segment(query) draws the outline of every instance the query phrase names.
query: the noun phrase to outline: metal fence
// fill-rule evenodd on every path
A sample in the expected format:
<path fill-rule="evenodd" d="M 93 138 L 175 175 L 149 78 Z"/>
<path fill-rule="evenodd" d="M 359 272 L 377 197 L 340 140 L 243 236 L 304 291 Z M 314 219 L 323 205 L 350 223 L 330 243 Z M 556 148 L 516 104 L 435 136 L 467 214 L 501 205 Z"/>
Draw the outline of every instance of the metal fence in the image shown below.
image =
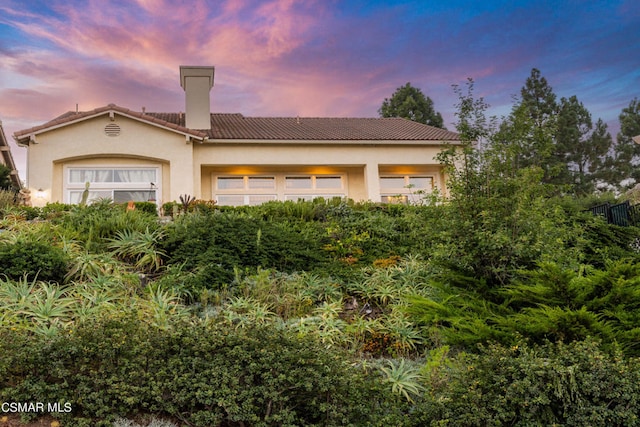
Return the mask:
<path fill-rule="evenodd" d="M 638 204 L 632 206 L 628 200 L 622 203 L 613 205 L 609 203 L 595 206 L 589 209 L 592 213 L 592 214 L 604 217 L 608 223 L 620 226 L 633 226 L 640 225 L 640 205 Z"/>

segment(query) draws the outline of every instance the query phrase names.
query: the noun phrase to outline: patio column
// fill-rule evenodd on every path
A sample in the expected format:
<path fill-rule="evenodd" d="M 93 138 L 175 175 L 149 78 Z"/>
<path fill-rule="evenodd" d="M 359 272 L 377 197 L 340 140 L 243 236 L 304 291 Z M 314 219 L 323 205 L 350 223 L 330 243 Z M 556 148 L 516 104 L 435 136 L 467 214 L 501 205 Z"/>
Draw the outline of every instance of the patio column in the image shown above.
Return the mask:
<path fill-rule="evenodd" d="M 379 167 L 378 163 L 367 163 L 364 168 L 365 176 L 365 184 L 367 197 L 369 201 L 376 202 L 381 202 L 379 179 Z"/>

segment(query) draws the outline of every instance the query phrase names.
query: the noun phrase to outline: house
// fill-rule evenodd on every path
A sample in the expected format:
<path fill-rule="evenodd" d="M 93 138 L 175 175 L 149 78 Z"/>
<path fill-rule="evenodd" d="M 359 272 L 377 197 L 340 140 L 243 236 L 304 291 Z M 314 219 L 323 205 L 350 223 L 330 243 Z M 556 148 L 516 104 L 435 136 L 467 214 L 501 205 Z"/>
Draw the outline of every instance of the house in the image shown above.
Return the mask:
<path fill-rule="evenodd" d="M 429 192 L 436 188 L 445 191 L 445 177 L 436 157 L 446 144 L 457 144 L 461 141 L 456 133 L 398 118 L 354 118 L 246 117 L 241 114 L 219 114 L 210 112 L 210 93 L 214 83 L 214 66 L 180 66 L 180 83 L 185 92 L 186 112 L 164 113 L 137 112 L 112 104 L 89 111 L 66 113 L 42 125 L 16 132 L 14 137 L 18 144 L 28 148 L 27 185 L 36 196 L 32 199 L 35 206 L 51 202 L 77 203 L 88 184 L 91 198 L 109 197 L 117 202 L 151 200 L 161 203 L 176 200 L 184 194 L 226 205 L 258 204 L 267 201 L 339 197 L 379 202 L 410 199 L 417 192 Z"/>
<path fill-rule="evenodd" d="M 0 121 L 0 165 L 3 165 L 9 168 L 10 172 L 9 177 L 14 188 L 18 189 L 22 188 L 22 184 L 20 180 L 18 172 L 16 168 L 10 148 L 3 128 L 2 121 Z"/>

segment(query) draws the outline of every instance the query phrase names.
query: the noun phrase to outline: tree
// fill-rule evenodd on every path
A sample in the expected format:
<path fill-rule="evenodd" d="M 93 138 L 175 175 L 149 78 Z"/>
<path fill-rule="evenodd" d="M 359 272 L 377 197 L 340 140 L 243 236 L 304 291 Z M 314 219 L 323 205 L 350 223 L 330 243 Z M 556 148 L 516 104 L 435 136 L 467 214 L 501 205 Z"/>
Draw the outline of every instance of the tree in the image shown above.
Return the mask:
<path fill-rule="evenodd" d="M 531 71 L 530 77 L 526 79 L 525 85 L 521 90 L 522 103 L 527 109 L 536 126 L 541 127 L 548 124 L 553 121 L 554 117 L 558 110 L 558 105 L 556 102 L 556 96 L 553 91 L 552 87 L 548 84 L 547 80 L 543 77 L 538 69 L 534 68 Z"/>
<path fill-rule="evenodd" d="M 14 187 L 11 181 L 10 176 L 11 169 L 8 167 L 2 164 L 0 164 L 0 190 L 10 190 Z"/>
<path fill-rule="evenodd" d="M 520 146 L 517 161 L 520 167 L 528 167 L 533 166 L 542 168 L 544 172 L 543 181 L 552 182 L 554 177 L 560 173 L 563 168 L 562 163 L 555 156 L 555 142 L 554 137 L 556 132 L 558 107 L 555 93 L 538 69 L 533 68 L 530 75 L 521 89 L 521 101 L 515 105 L 507 125 L 515 129 L 519 137 L 518 142 Z M 507 133 L 513 133 L 512 129 Z"/>
<path fill-rule="evenodd" d="M 410 83 L 405 83 L 407 84 L 397 89 L 391 98 L 385 98 L 378 112 L 381 117 L 402 117 L 410 120 L 444 129 L 443 119 L 440 113 L 435 111 L 433 102 L 430 98 L 425 96 L 419 88 L 412 87 Z"/>
<path fill-rule="evenodd" d="M 618 172 L 617 178 L 618 182 L 632 178 L 631 182 L 626 185 L 630 186 L 640 181 L 640 169 L 638 166 L 640 163 L 640 144 L 636 144 L 632 141 L 632 137 L 640 135 L 640 99 L 634 98 L 630 103 L 628 107 L 624 108 L 619 116 L 620 125 L 621 129 L 617 136 L 617 143 L 615 147 L 615 165 Z"/>
<path fill-rule="evenodd" d="M 543 183 L 543 169 L 536 166 L 519 166 L 514 158 L 520 154 L 520 128 L 512 128 L 513 132 L 507 134 L 504 128 L 496 132 L 494 119 L 485 116 L 488 106 L 482 98 L 473 98 L 473 81 L 469 80 L 465 91 L 455 88 L 459 98 L 456 128 L 463 145 L 443 151 L 438 157 L 445 169 L 449 193 L 448 201 L 440 213 L 445 228 L 439 236 L 443 242 L 439 249 L 431 254 L 432 261 L 441 267 L 447 283 L 465 283 L 486 298 L 493 298 L 491 290 L 506 285 L 520 270 L 533 269 L 542 258 L 559 259 L 569 264 L 574 261 L 571 253 L 558 243 L 574 232 L 565 224 L 564 212 L 551 208 L 548 202 L 549 186 Z M 522 117 L 522 110 L 516 119 L 528 125 L 532 121 Z M 484 147 L 477 150 L 475 142 Z"/>
<path fill-rule="evenodd" d="M 553 90 L 538 69 L 534 68 L 521 89 L 521 99 L 514 107 L 511 114 L 502 124 L 497 142 L 502 141 L 503 149 L 509 149 L 514 153 L 512 158 L 517 168 L 540 167 L 544 171 L 543 182 L 563 186 L 565 190 L 583 194 L 593 191 L 598 180 L 610 181 L 613 168 L 613 160 L 607 155 L 613 143 L 605 123 L 600 119 L 594 124 L 590 113 L 575 95 L 557 102 Z"/>

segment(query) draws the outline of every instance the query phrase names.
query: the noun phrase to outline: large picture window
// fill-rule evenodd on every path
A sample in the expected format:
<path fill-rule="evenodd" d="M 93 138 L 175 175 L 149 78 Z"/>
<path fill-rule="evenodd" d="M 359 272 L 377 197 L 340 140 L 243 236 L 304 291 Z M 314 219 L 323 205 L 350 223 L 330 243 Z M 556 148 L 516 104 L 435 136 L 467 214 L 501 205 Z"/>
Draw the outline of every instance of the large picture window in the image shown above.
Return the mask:
<path fill-rule="evenodd" d="M 117 203 L 124 203 L 130 201 L 157 201 L 159 188 L 160 174 L 159 168 L 151 167 L 99 167 L 95 168 L 81 167 L 67 168 L 65 190 L 67 203 L 78 204 L 82 199 L 86 183 L 89 183 L 89 189 L 88 202 L 108 198 Z"/>

